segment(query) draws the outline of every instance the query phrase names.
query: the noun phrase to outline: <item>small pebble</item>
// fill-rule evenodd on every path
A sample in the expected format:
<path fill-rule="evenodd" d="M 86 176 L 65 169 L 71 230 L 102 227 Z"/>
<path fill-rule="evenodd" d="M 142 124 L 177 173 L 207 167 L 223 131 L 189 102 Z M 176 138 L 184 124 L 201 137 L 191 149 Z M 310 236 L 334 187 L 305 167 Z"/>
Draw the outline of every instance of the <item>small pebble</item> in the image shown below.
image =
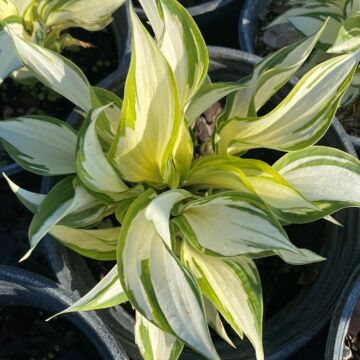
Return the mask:
<path fill-rule="evenodd" d="M 348 348 L 345 344 L 343 351 L 343 360 L 350 360 L 352 357 L 352 352 L 349 347 Z"/>

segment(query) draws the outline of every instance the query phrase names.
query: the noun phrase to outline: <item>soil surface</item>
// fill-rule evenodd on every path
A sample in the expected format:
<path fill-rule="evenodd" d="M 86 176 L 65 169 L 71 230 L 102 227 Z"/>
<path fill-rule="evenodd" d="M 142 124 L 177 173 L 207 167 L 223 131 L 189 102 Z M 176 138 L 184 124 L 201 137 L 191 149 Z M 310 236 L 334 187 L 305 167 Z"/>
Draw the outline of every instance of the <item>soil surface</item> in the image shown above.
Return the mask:
<path fill-rule="evenodd" d="M 47 322 L 45 320 L 53 314 L 48 314 L 33 308 L 19 307 L 15 307 L 0 308 L 0 360 L 46 360 L 50 359 L 69 360 L 101 359 L 94 347 L 79 330 L 74 327 L 71 323 L 60 317 Z"/>

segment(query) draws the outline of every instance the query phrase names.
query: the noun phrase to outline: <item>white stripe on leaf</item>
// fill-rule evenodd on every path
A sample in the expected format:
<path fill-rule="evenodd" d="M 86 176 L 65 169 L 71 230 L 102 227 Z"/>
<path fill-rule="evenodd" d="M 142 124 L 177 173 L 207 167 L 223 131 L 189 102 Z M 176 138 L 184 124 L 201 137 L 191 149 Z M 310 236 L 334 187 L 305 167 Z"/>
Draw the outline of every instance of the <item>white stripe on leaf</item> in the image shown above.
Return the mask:
<path fill-rule="evenodd" d="M 256 118 L 238 118 L 230 119 L 217 129 L 217 152 L 222 153 L 237 153 L 251 149 L 264 147 L 286 151 L 300 150 L 313 144 L 320 139 L 329 127 L 343 95 L 351 82 L 360 58 L 360 51 L 350 54 L 336 57 L 322 63 L 311 70 L 303 77 L 285 99 L 272 111 L 266 115 Z"/>
<path fill-rule="evenodd" d="M 182 247 L 182 260 L 195 276 L 204 295 L 209 299 L 235 331 L 242 338 L 243 333 L 246 335 L 255 348 L 257 360 L 264 360 L 264 355 L 262 341 L 262 320 L 263 314 L 262 293 L 260 279 L 255 265 L 253 261 L 245 257 L 240 257 L 236 260 L 208 256 L 197 252 L 188 244 L 185 241 Z"/>
<path fill-rule="evenodd" d="M 103 261 L 116 259 L 116 248 L 120 229 L 119 227 L 115 227 L 100 229 L 94 229 L 90 230 L 86 229 L 77 229 L 62 225 L 55 225 L 50 229 L 49 233 L 60 242 L 74 251 L 86 257 Z"/>
<path fill-rule="evenodd" d="M 150 322 L 138 312 L 136 312 L 135 335 L 135 341 L 144 360 L 178 360 L 183 348 L 183 343 L 170 334 L 164 331 Z"/>
<path fill-rule="evenodd" d="M 297 253 L 299 251 L 289 240 L 284 230 L 263 202 L 256 196 L 250 193 L 232 192 L 224 192 L 187 203 L 183 208 L 182 212 L 173 220 L 180 230 L 184 238 L 191 242 L 195 248 L 202 252 L 217 256 L 234 256 L 253 253 L 261 250 L 279 250 L 283 249 Z M 221 241 L 218 240 L 221 235 Z"/>
<path fill-rule="evenodd" d="M 155 199 L 156 194 L 149 189 L 131 205 L 123 222 L 120 237 L 118 252 L 118 262 L 120 279 L 124 289 L 132 305 L 148 320 L 154 323 L 163 330 L 171 333 L 209 359 L 219 359 L 211 340 L 206 321 L 200 293 L 192 277 L 181 265 L 175 256 L 165 244 L 156 231 L 153 221 L 146 219 L 146 209 L 150 202 Z"/>
<path fill-rule="evenodd" d="M 154 41 L 143 26 L 135 13 L 131 9 L 131 15 L 133 34 L 133 48 L 130 68 L 125 87 L 125 93 L 119 129 L 109 154 L 110 161 L 116 165 L 124 178 L 131 182 L 146 182 L 160 186 L 167 183 L 171 185 L 178 182 L 171 160 L 176 138 L 180 129 L 181 117 L 178 95 L 174 76 L 167 62 Z"/>
<path fill-rule="evenodd" d="M 319 146 L 314 146 L 307 149 L 287 154 L 281 158 L 274 164 L 274 168 L 308 199 L 316 203 L 329 214 L 344 207 L 355 206 L 360 206 L 360 161 L 348 154 L 336 149 Z"/>
<path fill-rule="evenodd" d="M 92 110 L 90 114 L 82 128 L 79 137 L 79 143 L 76 164 L 78 176 L 83 183 L 101 199 L 105 201 L 114 202 L 120 201 L 127 197 L 135 196 L 128 188 L 119 175 L 109 162 L 104 153 L 96 132 L 96 124 L 99 117 L 104 116 L 104 111 L 109 105 Z"/>
<path fill-rule="evenodd" d="M 46 196 L 47 195 L 31 192 L 21 188 L 13 182 L 12 182 L 10 178 L 7 177 L 5 173 L 2 173 L 3 176 L 7 182 L 9 186 L 13 192 L 23 205 L 29 209 L 32 213 L 36 213 L 38 208 Z"/>
<path fill-rule="evenodd" d="M 101 281 L 86 294 L 72 305 L 59 313 L 54 315 L 49 319 L 68 313 L 72 312 L 87 311 L 98 310 L 107 308 L 122 304 L 128 300 L 121 286 L 120 280 L 119 280 L 116 266 L 115 265 Z"/>
<path fill-rule="evenodd" d="M 66 123 L 57 119 L 41 116 L 26 116 L 8 120 L 4 120 L 0 122 L 0 140 L 11 157 L 21 166 L 27 170 L 34 173 L 47 176 L 52 175 L 62 175 L 75 173 L 75 159 L 77 136 L 74 130 Z"/>
<path fill-rule="evenodd" d="M 63 96 L 83 110 L 87 111 L 91 109 L 92 105 L 92 91 L 89 83 L 82 71 L 73 63 L 69 60 L 45 48 L 25 40 L 17 35 L 7 27 L 8 34 L 10 34 L 19 59 L 22 63 L 31 73 L 31 74 L 46 86 Z"/>

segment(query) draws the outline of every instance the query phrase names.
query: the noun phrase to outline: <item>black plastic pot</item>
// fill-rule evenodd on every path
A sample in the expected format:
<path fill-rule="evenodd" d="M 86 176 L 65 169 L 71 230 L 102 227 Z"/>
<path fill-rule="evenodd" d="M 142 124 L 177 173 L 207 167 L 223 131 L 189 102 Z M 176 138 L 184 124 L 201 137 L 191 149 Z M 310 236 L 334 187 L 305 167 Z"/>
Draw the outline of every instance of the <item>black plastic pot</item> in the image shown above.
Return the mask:
<path fill-rule="evenodd" d="M 318 333 L 329 320 L 336 301 L 349 274 L 360 253 L 360 246 L 358 242 L 360 213 L 358 209 L 348 209 L 337 213 L 336 218 L 345 226 L 341 228 L 329 223 L 323 223 L 325 234 L 322 239 L 313 238 L 314 243 L 322 243 L 319 253 L 329 259 L 320 266 L 320 275 L 314 284 L 304 290 L 266 323 L 264 327 L 264 344 L 267 359 L 286 359 L 293 354 Z M 95 281 L 84 259 L 62 246 L 54 240 L 48 237 L 44 242 L 49 263 L 54 270 L 60 283 L 79 294 L 83 294 L 93 286 Z M 213 80 L 236 80 L 249 73 L 259 58 L 240 51 L 223 48 L 210 47 L 210 74 Z M 124 346 L 129 355 L 137 359 L 137 352 L 131 342 L 133 338 L 132 317 L 122 308 L 118 307 L 112 310 L 111 327 L 117 329 L 124 342 Z M 247 342 L 234 339 L 237 349 L 233 349 L 219 339 L 214 338 L 222 359 L 254 359 L 254 353 L 252 347 Z M 339 122 L 335 119 L 322 143 L 348 152 L 355 156 L 355 152 L 352 146 Z M 289 84 L 279 91 L 279 97 L 273 100 L 273 105 L 288 93 L 292 85 Z M 186 348 L 183 359 L 198 359 L 197 355 Z M 81 118 L 74 113 L 70 123 L 79 125 Z M 109 88 L 122 91 L 116 81 L 108 84 Z M 49 180 L 45 178 L 44 187 L 49 190 Z M 105 312 L 108 319 L 109 312 Z"/>
<path fill-rule="evenodd" d="M 255 37 L 257 33 L 257 28 L 259 16 L 263 11 L 269 4 L 272 0 L 244 0 L 243 6 L 240 15 L 238 27 L 240 49 L 249 53 L 254 54 L 256 53 L 255 48 Z"/>
<path fill-rule="evenodd" d="M 123 73 L 127 68 L 129 64 L 129 59 L 131 40 L 130 24 L 129 11 L 127 4 L 118 9 L 113 15 L 113 22 L 109 25 L 114 36 L 115 41 L 116 45 L 116 50 L 118 61 L 117 68 L 114 72 L 110 74 L 103 80 L 96 85 L 102 88 L 104 83 L 105 84 L 112 78 L 117 76 L 116 73 Z M 0 167 L 0 180 L 3 172 L 9 176 L 18 173 L 23 169 L 15 163 L 11 163 L 5 166 Z"/>
<path fill-rule="evenodd" d="M 327 341 L 326 354 L 326 360 L 343 360 L 344 345 L 344 341 L 348 331 L 350 320 L 357 304 L 360 299 L 360 266 L 357 267 L 348 281 L 339 299 L 334 312 L 331 323 Z"/>
<path fill-rule="evenodd" d="M 196 5 L 191 6 L 187 7 L 188 11 L 198 24 L 208 23 L 214 20 L 219 20 L 219 16 L 221 16 L 228 11 L 233 4 L 237 2 L 237 0 L 207 0 L 209 1 L 202 2 Z M 135 10 L 138 15 L 142 20 L 146 19 L 145 13 L 141 7 L 135 5 Z"/>
<path fill-rule="evenodd" d="M 238 48 L 237 28 L 238 16 L 241 8 L 242 0 L 206 0 L 201 2 L 198 0 L 195 5 L 187 7 L 188 11 L 194 19 L 199 27 L 204 38 L 205 38 L 206 44 L 211 45 L 224 46 Z M 147 21 L 146 16 L 142 8 L 135 2 L 135 10 L 144 23 L 146 24 Z"/>
<path fill-rule="evenodd" d="M 66 307 L 74 303 L 74 299 L 57 284 L 47 279 L 35 274 L 12 267 L 4 266 L 0 266 L 0 308 L 4 309 L 8 307 L 28 307 L 43 311 L 47 313 L 52 314 L 62 311 Z M 73 324 L 87 339 L 96 349 L 99 355 L 95 358 L 128 360 L 128 358 L 121 346 L 112 334 L 97 315 L 91 311 L 87 313 L 75 313 L 64 315 L 65 319 Z"/>

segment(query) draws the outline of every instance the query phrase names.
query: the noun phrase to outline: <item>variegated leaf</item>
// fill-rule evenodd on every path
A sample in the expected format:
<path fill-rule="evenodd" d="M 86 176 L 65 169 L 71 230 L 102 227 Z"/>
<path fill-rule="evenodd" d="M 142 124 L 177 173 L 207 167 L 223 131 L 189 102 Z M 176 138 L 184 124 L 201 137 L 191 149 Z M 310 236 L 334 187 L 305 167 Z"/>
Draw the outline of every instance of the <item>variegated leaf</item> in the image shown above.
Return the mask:
<path fill-rule="evenodd" d="M 256 253 L 260 250 L 280 250 L 282 249 L 298 253 L 298 249 L 290 242 L 284 230 L 260 198 L 250 193 L 240 192 L 224 192 L 189 202 L 184 206 L 180 214 L 173 219 L 183 235 L 198 251 L 215 256 L 236 256 L 246 254 Z M 221 234 L 218 232 L 221 228 Z M 218 240 L 221 235 L 221 241 Z"/>
<path fill-rule="evenodd" d="M 135 335 L 135 341 L 144 360 L 177 360 L 179 357 L 183 349 L 183 343 L 170 334 L 164 331 L 150 322 L 138 312 L 136 312 Z"/>
<path fill-rule="evenodd" d="M 293 187 L 275 170 L 263 161 L 251 159 L 244 159 L 232 156 L 208 156 L 194 162 L 186 180 L 183 184 L 185 186 L 191 186 L 202 189 L 212 188 L 217 189 L 224 189 L 236 191 L 243 191 L 257 194 L 265 203 L 269 205 L 278 219 L 287 223 L 300 223 L 312 221 L 324 216 L 319 208 L 306 199 Z"/>
<path fill-rule="evenodd" d="M 348 17 L 360 11 L 360 1 L 358 0 L 346 0 L 345 5 L 345 13 L 346 17 Z"/>
<path fill-rule="evenodd" d="M 208 68 L 208 54 L 206 45 L 200 32 L 195 22 L 190 15 L 178 1 L 174 0 L 161 0 L 157 1 L 139 0 L 145 11 L 154 30 L 158 42 L 159 42 L 161 51 L 170 65 L 175 75 L 180 101 L 180 105 L 182 109 L 194 95 L 203 83 L 206 77 Z"/>
<path fill-rule="evenodd" d="M 321 16 L 325 19 L 327 17 L 336 17 L 341 19 L 343 15 L 343 8 L 344 0 L 341 0 L 341 2 L 333 1 L 322 1 L 304 0 L 299 1 L 293 1 L 292 4 L 293 6 L 288 10 L 284 12 L 279 16 L 274 19 L 268 26 L 269 27 L 283 23 L 288 22 L 290 18 L 301 16 Z"/>
<path fill-rule="evenodd" d="M 12 2 L 15 6 L 17 10 L 17 13 L 18 15 L 26 18 L 26 14 L 31 10 L 34 5 L 34 1 L 32 0 L 4 0 L 6 1 L 1 1 L 7 3 Z"/>
<path fill-rule="evenodd" d="M 1 173 L 7 182 L 9 186 L 13 192 L 24 206 L 33 213 L 36 213 L 38 208 L 46 196 L 47 195 L 32 192 L 21 188 L 8 178 L 5 173 Z"/>
<path fill-rule="evenodd" d="M 212 359 L 219 359 L 213 346 L 207 326 L 201 295 L 193 278 L 181 265 L 178 260 L 164 242 L 157 232 L 153 221 L 146 219 L 146 208 L 156 196 L 153 190 L 148 190 L 137 199 L 129 208 L 122 225 L 117 255 L 118 259 L 119 275 L 123 287 L 131 303 L 147 320 L 152 322 L 163 330 L 172 334 L 207 358 Z M 169 277 L 173 280 L 168 281 Z"/>
<path fill-rule="evenodd" d="M 330 214 L 342 208 L 360 205 L 360 161 L 348 154 L 336 149 L 319 146 L 315 146 L 304 150 L 290 153 L 285 155 L 274 164 L 274 168 L 293 186 L 308 199 L 315 203 L 323 210 L 324 214 Z"/>
<path fill-rule="evenodd" d="M 116 11 L 119 7 L 125 3 L 125 0 L 104 0 L 100 2 L 97 0 L 69 0 L 65 1 L 61 0 L 54 0 L 50 1 L 46 0 L 41 0 L 37 6 L 37 13 L 48 28 L 55 28 L 58 30 L 63 30 L 72 27 L 80 27 L 90 31 L 97 31 L 106 27 L 112 20 L 112 13 Z"/>
<path fill-rule="evenodd" d="M 25 254 L 21 260 L 28 258 L 42 238 L 57 224 L 59 224 L 77 227 L 84 227 L 92 225 L 101 219 L 107 207 L 101 204 L 86 191 L 76 178 L 70 176 L 62 180 L 53 187 L 45 198 L 38 207 L 38 211 L 34 216 L 28 230 L 30 245 L 30 250 Z"/>
<path fill-rule="evenodd" d="M 116 259 L 116 248 L 120 230 L 120 227 L 115 227 L 100 229 L 94 229 L 90 230 L 84 229 L 77 229 L 62 225 L 55 225 L 50 229 L 49 233 L 55 238 L 63 244 L 78 253 L 86 257 L 103 261 Z"/>
<path fill-rule="evenodd" d="M 208 54 L 205 42 L 196 24 L 192 18 L 181 4 L 174 0 L 163 0 L 157 1 L 139 0 L 145 11 L 152 26 L 161 51 L 170 65 L 174 74 L 178 91 L 181 112 L 185 112 L 188 103 L 197 92 L 204 81 L 206 77 L 208 68 Z M 188 130 L 189 125 L 187 119 L 182 118 L 180 131 L 176 137 L 176 141 L 173 153 L 173 160 L 178 176 L 182 177 L 190 167 L 193 151 L 192 139 Z M 178 181 L 177 177 L 174 182 Z"/>
<path fill-rule="evenodd" d="M 270 148 L 285 151 L 299 150 L 310 146 L 322 137 L 330 125 L 341 99 L 351 82 L 360 58 L 360 51 L 346 55 L 338 56 L 322 63 L 311 70 L 301 79 L 285 99 L 271 112 L 261 117 L 253 118 L 232 118 L 217 129 L 216 144 L 218 153 L 237 153 L 255 148 Z"/>
<path fill-rule="evenodd" d="M 196 251 L 184 241 L 182 248 L 181 254 L 183 262 L 195 276 L 203 293 L 216 307 L 225 319 L 240 336 L 244 333 L 248 338 L 255 348 L 257 360 L 264 360 L 264 355 L 262 341 L 262 320 L 263 314 L 262 293 L 260 279 L 254 262 L 246 257 L 240 257 L 236 260 L 207 256 Z"/>
<path fill-rule="evenodd" d="M 131 191 L 123 181 L 117 172 L 109 162 L 102 148 L 96 132 L 96 123 L 99 117 L 108 106 L 105 106 L 91 111 L 88 118 L 83 126 L 79 135 L 79 142 L 76 163 L 77 173 L 81 181 L 100 199 L 106 202 L 115 203 L 129 197 L 134 197 L 141 189 Z"/>
<path fill-rule="evenodd" d="M 281 250 L 275 251 L 276 254 L 286 262 L 293 265 L 301 265 L 325 261 L 326 259 L 315 253 L 307 249 L 300 249 L 300 254 L 296 254 L 292 252 Z"/>
<path fill-rule="evenodd" d="M 231 346 L 231 347 L 236 348 L 226 332 L 225 328 L 223 324 L 218 311 L 216 307 L 205 297 L 203 297 L 204 304 L 206 316 L 209 325 L 217 334 L 219 336 Z M 238 329 L 240 333 L 241 335 L 240 329 Z"/>
<path fill-rule="evenodd" d="M 335 39 L 344 17 L 343 8 L 344 4 L 334 1 L 321 2 L 317 1 L 309 1 L 300 1 L 275 19 L 267 26 L 269 27 L 288 22 L 288 21 L 301 33 L 306 36 L 310 35 L 319 30 L 327 18 L 330 18 L 327 28 L 320 38 L 320 42 L 327 46 L 332 44 Z"/>
<path fill-rule="evenodd" d="M 327 14 L 314 13 L 312 14 L 307 14 L 303 16 L 298 16 L 290 18 L 289 21 L 297 30 L 305 36 L 311 35 L 312 34 L 322 27 L 327 18 Z M 334 42 L 341 26 L 342 22 L 342 17 L 332 15 L 328 20 L 328 23 L 324 32 L 319 41 L 324 47 L 330 47 Z"/>
<path fill-rule="evenodd" d="M 350 17 L 347 18 L 343 23 L 339 31 L 336 39 L 332 46 L 328 51 L 330 53 L 344 53 L 356 50 L 360 48 L 360 10 Z"/>
<path fill-rule="evenodd" d="M 145 213 L 146 219 L 153 222 L 156 231 L 163 241 L 165 245 L 171 249 L 173 248 L 169 224 L 171 211 L 176 204 L 185 199 L 193 196 L 192 194 L 184 190 L 178 189 L 180 190 L 171 190 L 163 193 L 157 196 L 147 207 Z"/>
<path fill-rule="evenodd" d="M 319 262 L 325 261 L 326 259 L 310 250 L 306 249 L 299 249 L 299 253 L 295 253 L 284 250 L 267 251 L 263 252 L 262 251 L 249 255 L 245 255 L 253 259 L 258 259 L 277 255 L 284 261 L 289 264 L 296 265 L 304 265 Z"/>
<path fill-rule="evenodd" d="M 256 65 L 250 77 L 246 82 L 246 86 L 238 91 L 227 99 L 225 110 L 218 120 L 219 123 L 231 118 L 238 117 L 254 116 L 263 105 L 284 85 L 290 80 L 304 63 L 313 49 L 324 30 L 326 23 L 318 32 L 296 43 L 281 49 L 269 55 Z"/>
<path fill-rule="evenodd" d="M 180 182 L 185 177 L 187 172 L 190 168 L 193 157 L 194 149 L 193 140 L 189 130 L 189 125 L 187 120 L 184 116 L 178 136 L 176 140 L 173 152 L 173 160 Z"/>
<path fill-rule="evenodd" d="M 104 116 L 100 116 L 96 122 L 96 132 L 99 138 L 102 142 L 108 148 L 112 143 L 115 137 L 117 130 L 119 126 L 120 115 L 122 106 L 122 100 L 114 93 L 103 88 L 93 87 L 93 90 L 96 94 L 99 105 L 98 107 L 104 107 Z"/>
<path fill-rule="evenodd" d="M 116 266 L 115 265 L 102 280 L 84 296 L 69 307 L 61 312 L 53 315 L 50 319 L 60 315 L 72 312 L 98 310 L 107 308 L 122 304 L 128 300 L 122 288 L 119 280 Z"/>
<path fill-rule="evenodd" d="M 123 221 L 128 209 L 130 206 L 136 199 L 132 199 L 130 197 L 129 199 L 125 199 L 119 203 L 117 204 L 117 208 L 115 212 L 115 216 L 119 223 L 122 224 Z"/>
<path fill-rule="evenodd" d="M 120 171 L 124 179 L 133 182 L 146 182 L 160 186 L 167 183 L 175 186 L 178 181 L 171 161 L 172 153 L 181 123 L 181 117 L 177 89 L 172 71 L 158 47 L 141 23 L 132 9 L 131 14 L 133 33 L 133 49 L 129 73 L 126 81 L 124 102 L 121 115 L 121 122 L 116 137 L 109 154 L 110 159 Z"/>
<path fill-rule="evenodd" d="M 11 0 L 4 0 L 0 2 L 0 21 L 2 21 L 6 19 L 7 18 L 19 15 L 18 10 L 13 1 Z"/>
<path fill-rule="evenodd" d="M 19 69 L 21 66 L 21 64 L 17 57 L 16 51 L 10 36 L 6 31 L 0 29 L 0 62 L 1 66 L 0 71 L 0 84 L 15 70 Z M 22 26 L 17 24 L 12 24 L 12 26 Z"/>
<path fill-rule="evenodd" d="M 4 120 L 0 122 L 0 140 L 4 147 L 15 162 L 28 171 L 44 176 L 70 174 L 75 173 L 75 160 L 77 136 L 76 132 L 66 123 L 57 119 L 41 116 L 35 116 L 31 115 L 8 120 Z"/>
<path fill-rule="evenodd" d="M 115 208 L 107 205 L 100 201 L 91 194 L 81 183 L 78 178 L 75 178 L 73 184 L 75 192 L 72 205 L 69 211 L 59 224 L 75 228 L 86 228 L 93 227 L 96 225 L 107 216 L 111 215 L 115 212 Z"/>
<path fill-rule="evenodd" d="M 62 180 L 53 187 L 38 208 L 38 212 L 34 216 L 28 230 L 28 234 L 30 243 L 30 250 L 22 257 L 20 261 L 27 259 L 43 237 L 47 234 L 50 229 L 64 217 L 65 217 L 72 205 L 74 193 L 73 182 L 74 178 L 71 176 Z"/>
<path fill-rule="evenodd" d="M 91 109 L 93 93 L 87 79 L 80 69 L 73 63 L 62 56 L 40 46 L 25 40 L 17 35 L 7 27 L 8 34 L 10 34 L 17 53 L 18 58 L 22 63 L 31 73 L 31 74 L 46 86 L 63 96 L 83 110 L 87 111 Z"/>

